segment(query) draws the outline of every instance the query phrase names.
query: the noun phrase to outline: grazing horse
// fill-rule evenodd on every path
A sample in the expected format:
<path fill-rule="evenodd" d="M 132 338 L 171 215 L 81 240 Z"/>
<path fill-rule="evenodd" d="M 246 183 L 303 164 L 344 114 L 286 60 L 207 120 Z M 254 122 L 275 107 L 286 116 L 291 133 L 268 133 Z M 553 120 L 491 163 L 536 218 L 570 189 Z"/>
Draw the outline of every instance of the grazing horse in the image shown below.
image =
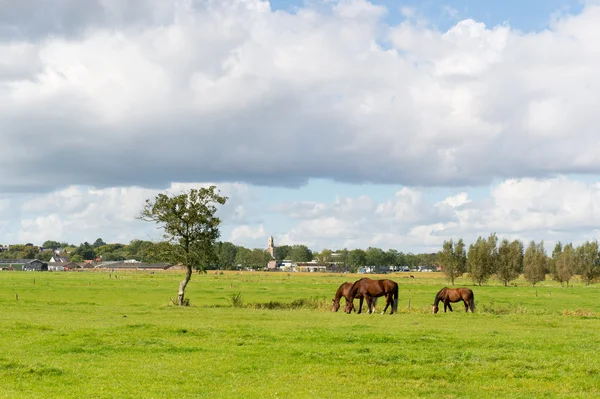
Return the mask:
<path fill-rule="evenodd" d="M 347 303 L 348 303 L 348 298 L 349 291 L 351 288 L 353 284 L 352 282 L 346 282 L 342 284 L 341 284 L 337 291 L 333 300 L 333 306 L 332 310 L 333 312 L 337 312 L 339 310 L 340 306 L 340 301 L 343 296 L 345 298 Z M 350 310 L 354 310 L 353 304 L 352 303 L 352 309 Z M 360 294 L 356 296 L 360 298 Z"/>
<path fill-rule="evenodd" d="M 362 278 L 353 284 L 348 294 L 345 310 L 346 313 L 351 313 L 353 306 L 353 301 L 357 296 L 360 300 L 359 309 L 357 313 L 361 313 L 362 309 L 363 299 L 367 299 L 367 305 L 369 309 L 369 314 L 374 312 L 375 301 L 377 297 L 386 296 L 386 305 L 382 313 L 383 315 L 391 304 L 391 314 L 397 311 L 398 299 L 398 284 L 391 280 L 386 279 L 382 280 L 374 280 L 367 278 Z"/>
<path fill-rule="evenodd" d="M 473 313 L 475 305 L 474 302 L 474 295 L 472 290 L 468 288 L 454 288 L 452 289 L 445 287 L 436 294 L 434 301 L 433 308 L 433 313 L 435 314 L 439 311 L 438 304 L 441 300 L 444 304 L 444 311 L 445 313 L 447 308 L 451 311 L 453 311 L 450 302 L 456 302 L 463 301 L 465 306 L 465 311 Z"/>

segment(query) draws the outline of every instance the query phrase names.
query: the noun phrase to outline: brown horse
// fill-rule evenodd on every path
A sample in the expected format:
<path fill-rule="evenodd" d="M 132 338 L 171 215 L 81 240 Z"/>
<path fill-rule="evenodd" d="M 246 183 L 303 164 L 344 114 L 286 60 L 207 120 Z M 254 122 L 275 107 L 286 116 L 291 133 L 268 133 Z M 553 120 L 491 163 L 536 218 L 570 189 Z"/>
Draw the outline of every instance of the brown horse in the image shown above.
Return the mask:
<path fill-rule="evenodd" d="M 472 290 L 468 288 L 454 288 L 452 289 L 445 287 L 436 294 L 434 301 L 433 310 L 434 315 L 439 311 L 438 304 L 441 300 L 444 304 L 444 311 L 445 313 L 447 308 L 451 311 L 453 311 L 450 302 L 454 303 L 455 302 L 463 301 L 465 306 L 465 311 L 473 313 L 475 305 L 474 302 L 474 295 Z"/>
<path fill-rule="evenodd" d="M 332 310 L 333 312 L 337 312 L 339 310 L 340 306 L 340 301 L 343 296 L 346 300 L 347 303 L 348 301 L 348 294 L 353 284 L 352 282 L 346 282 L 342 284 L 341 284 L 337 291 L 333 300 L 333 305 Z M 355 310 L 354 309 L 353 305 L 351 310 Z M 359 295 L 356 296 L 359 297 Z"/>
<path fill-rule="evenodd" d="M 367 278 L 362 278 L 353 284 L 348 294 L 345 312 L 347 313 L 351 313 L 353 306 L 353 301 L 357 296 L 360 300 L 359 309 L 357 313 L 361 314 L 363 302 L 363 298 L 367 300 L 367 305 L 369 309 L 369 314 L 374 312 L 375 302 L 377 297 L 386 296 L 386 305 L 382 313 L 383 315 L 391 304 L 391 314 L 397 311 L 398 299 L 398 284 L 391 280 L 374 280 Z"/>

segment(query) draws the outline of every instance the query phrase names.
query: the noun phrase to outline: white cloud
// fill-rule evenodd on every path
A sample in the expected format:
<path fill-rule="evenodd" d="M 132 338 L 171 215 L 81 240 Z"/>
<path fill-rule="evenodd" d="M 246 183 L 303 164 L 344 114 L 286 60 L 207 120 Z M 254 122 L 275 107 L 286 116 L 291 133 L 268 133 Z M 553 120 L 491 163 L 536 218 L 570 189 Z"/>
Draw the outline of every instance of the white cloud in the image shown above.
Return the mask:
<path fill-rule="evenodd" d="M 0 160 L 0 183 L 5 191 L 49 191 L 66 185 L 163 187 L 173 181 L 236 181 L 273 185 L 294 186 L 313 178 L 331 178 L 348 182 L 374 182 L 413 185 L 489 184 L 495 178 L 550 176 L 555 173 L 600 173 L 600 157 L 595 152 L 599 80 L 597 73 L 600 6 L 588 4 L 579 15 L 559 15 L 545 32 L 523 33 L 506 26 L 487 27 L 475 20 L 462 20 L 445 32 L 439 32 L 406 8 L 403 12 L 409 17 L 397 26 L 384 23 L 385 9 L 364 0 L 344 0 L 304 6 L 291 13 L 271 11 L 268 2 L 256 0 L 190 1 L 143 0 L 136 7 L 114 0 L 90 2 L 90 10 L 75 6 L 79 2 L 62 2 L 50 12 L 26 18 L 26 7 L 15 8 L 11 21 L 0 18 L 0 80 L 0 141 L 11 151 Z M 20 154 L 28 154 L 29 162 L 21 162 Z M 48 9 L 33 0 L 28 5 Z"/>
<path fill-rule="evenodd" d="M 248 225 L 241 225 L 236 227 L 235 227 L 229 235 L 229 237 L 222 238 L 222 240 L 236 243 L 247 242 L 267 241 L 267 233 L 262 225 L 255 227 Z"/>
<path fill-rule="evenodd" d="M 351 208 L 341 213 L 337 205 L 340 200 L 330 203 L 315 203 L 312 207 L 320 210 L 319 214 L 304 218 L 289 231 L 281 235 L 279 241 L 288 244 L 300 243 L 319 248 L 328 247 L 332 248 L 377 246 L 384 248 L 410 249 L 422 251 L 437 251 L 445 240 L 463 238 L 467 242 L 474 242 L 479 235 L 486 236 L 494 232 L 503 237 L 528 241 L 532 239 L 553 243 L 557 240 L 578 242 L 593 238 L 600 221 L 600 183 L 589 184 L 563 177 L 543 180 L 531 179 L 507 180 L 494 186 L 487 197 L 476 201 L 469 199 L 467 193 L 461 192 L 437 202 L 429 201 L 416 189 L 403 188 L 396 193 L 395 198 L 375 205 L 369 209 L 362 209 L 358 218 Z M 293 214 L 294 204 L 287 204 L 286 212 Z M 298 208 L 303 209 L 306 204 L 298 203 Z"/>
<path fill-rule="evenodd" d="M 276 230 L 279 242 L 329 246 L 433 248 L 447 238 L 463 236 L 467 239 L 493 231 L 523 238 L 565 235 L 573 240 L 594 236 L 598 222 L 598 186 L 552 175 L 600 174 L 600 156 L 597 151 L 598 123 L 600 4 L 588 1 L 579 14 L 556 13 L 547 29 L 530 34 L 505 26 L 488 26 L 471 19 L 459 21 L 447 31 L 438 31 L 413 9 L 402 8 L 405 20 L 395 26 L 385 22 L 386 9 L 364 0 L 308 2 L 291 13 L 271 10 L 268 2 L 257 0 L 140 0 L 134 4 L 117 0 L 63 1 L 50 7 L 42 0 L 25 0 L 14 4 L 0 3 L 0 142 L 4 151 L 0 161 L 0 190 L 15 194 L 0 200 L 0 238 L 18 241 L 36 241 L 54 238 L 89 240 L 102 236 L 122 241 L 156 236 L 157 232 L 134 220 L 141 203 L 165 187 L 178 191 L 198 181 L 216 181 L 232 198 L 222 213 L 228 236 L 244 245 L 262 247 L 265 236 Z M 314 178 L 325 178 L 352 183 L 391 183 L 405 186 L 394 197 L 375 201 L 374 196 L 340 196 L 332 201 L 283 201 L 256 208 L 256 185 L 295 187 Z M 467 190 L 447 187 L 488 186 L 497 181 L 488 197 L 476 201 Z M 426 186 L 446 186 L 448 198 L 432 200 L 423 193 Z"/>
<path fill-rule="evenodd" d="M 6 206 L 19 216 L 21 221 L 19 231 L 13 234 L 18 241 L 35 242 L 39 244 L 48 239 L 59 240 L 72 240 L 76 244 L 86 241 L 92 241 L 101 236 L 107 241 L 128 242 L 133 239 L 160 239 L 161 232 L 147 223 L 136 219 L 146 199 L 153 199 L 160 191 L 176 194 L 191 188 L 206 187 L 211 183 L 173 183 L 165 190 L 146 189 L 137 187 L 97 189 L 77 186 L 73 186 L 41 196 L 35 196 L 26 200 L 18 207 L 15 202 Z M 245 184 L 218 184 L 222 195 L 229 197 L 227 204 L 219 210 L 219 215 L 226 225 L 233 223 L 242 223 L 246 220 L 244 202 L 250 199 L 248 188 Z"/>
<path fill-rule="evenodd" d="M 273 234 L 277 245 L 304 244 L 315 250 L 326 248 L 366 248 L 371 246 L 417 252 L 438 250 L 444 240 L 462 238 L 468 243 L 474 242 L 479 235 L 486 236 L 493 232 L 510 239 L 545 241 L 549 246 L 558 240 L 575 243 L 595 238 L 600 231 L 600 183 L 579 181 L 562 176 L 549 179 L 509 179 L 493 185 L 485 196 L 478 194 L 476 200 L 469 191 L 449 190 L 444 198 L 430 196 L 424 189 L 404 187 L 388 198 L 377 200 L 368 195 L 350 196 L 341 191 L 329 201 L 282 201 L 260 196 L 256 187 L 239 184 L 219 185 L 223 194 L 231 198 L 219 213 L 223 221 L 221 239 L 251 248 L 265 248 L 267 237 Z M 160 239 L 160 230 L 149 224 L 135 219 L 145 199 L 154 197 L 160 190 L 143 189 L 139 187 L 99 189 L 72 186 L 46 195 L 0 200 L 0 242 L 17 243 L 31 242 L 39 244 L 49 239 L 79 243 L 85 241 L 90 242 L 101 236 L 105 241 L 127 243 L 133 239 Z M 166 191 L 177 193 L 184 189 L 208 184 L 172 184 Z M 291 190 L 285 198 L 301 195 L 302 189 Z"/>

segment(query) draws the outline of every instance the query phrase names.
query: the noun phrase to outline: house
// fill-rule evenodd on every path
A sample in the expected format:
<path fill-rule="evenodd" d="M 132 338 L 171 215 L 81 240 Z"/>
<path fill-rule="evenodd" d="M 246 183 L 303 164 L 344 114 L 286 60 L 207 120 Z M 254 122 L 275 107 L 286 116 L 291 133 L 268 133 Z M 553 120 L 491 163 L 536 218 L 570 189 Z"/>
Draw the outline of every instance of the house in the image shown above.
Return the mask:
<path fill-rule="evenodd" d="M 70 262 L 70 258 L 65 256 L 61 256 L 55 253 L 50 259 L 49 262 L 54 263 L 68 263 Z"/>
<path fill-rule="evenodd" d="M 52 262 L 48 262 L 48 270 L 51 271 L 66 271 L 76 269 L 81 267 L 77 264 L 73 262 L 57 262 L 59 263 Z"/>
<path fill-rule="evenodd" d="M 48 271 L 48 264 L 39 260 L 35 259 L 28 262 L 23 265 L 23 270 L 26 271 Z"/>
<path fill-rule="evenodd" d="M 303 272 L 325 272 L 327 268 L 327 266 L 326 265 L 318 264 L 312 262 L 308 262 L 306 263 L 298 263 L 296 266 L 296 271 Z"/>
<path fill-rule="evenodd" d="M 0 244 L 0 252 L 8 251 L 10 249 L 10 245 L 2 244 Z"/>

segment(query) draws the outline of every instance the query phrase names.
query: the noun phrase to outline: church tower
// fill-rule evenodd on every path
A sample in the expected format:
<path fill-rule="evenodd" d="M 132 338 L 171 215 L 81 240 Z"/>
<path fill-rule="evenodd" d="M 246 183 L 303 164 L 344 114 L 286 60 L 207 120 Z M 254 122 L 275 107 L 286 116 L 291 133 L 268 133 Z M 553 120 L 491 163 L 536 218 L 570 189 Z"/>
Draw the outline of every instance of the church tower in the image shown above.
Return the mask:
<path fill-rule="evenodd" d="M 270 236 L 268 240 L 267 252 L 270 254 L 273 259 L 275 259 L 275 249 L 274 240 L 272 236 Z"/>

